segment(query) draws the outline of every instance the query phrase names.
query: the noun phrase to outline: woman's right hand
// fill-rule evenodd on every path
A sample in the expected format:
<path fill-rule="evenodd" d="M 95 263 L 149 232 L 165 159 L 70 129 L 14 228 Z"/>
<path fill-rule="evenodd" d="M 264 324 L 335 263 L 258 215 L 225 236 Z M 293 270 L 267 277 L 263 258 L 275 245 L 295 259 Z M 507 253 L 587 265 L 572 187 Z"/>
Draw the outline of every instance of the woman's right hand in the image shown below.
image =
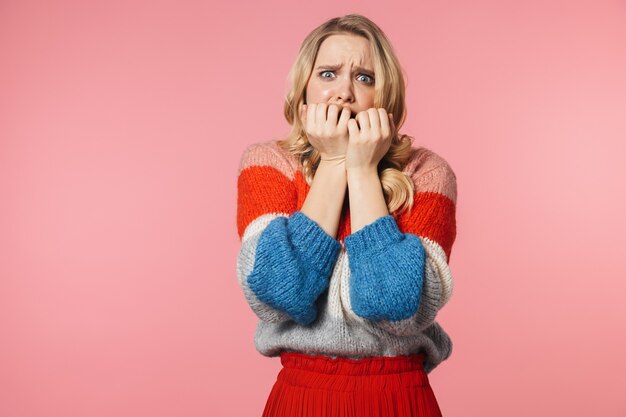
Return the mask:
<path fill-rule="evenodd" d="M 351 114 L 349 107 L 340 107 L 335 104 L 328 105 L 324 103 L 312 103 L 308 104 L 303 104 L 300 111 L 307 137 L 312 146 L 318 151 L 323 159 L 345 157 L 349 140 L 348 122 Z"/>

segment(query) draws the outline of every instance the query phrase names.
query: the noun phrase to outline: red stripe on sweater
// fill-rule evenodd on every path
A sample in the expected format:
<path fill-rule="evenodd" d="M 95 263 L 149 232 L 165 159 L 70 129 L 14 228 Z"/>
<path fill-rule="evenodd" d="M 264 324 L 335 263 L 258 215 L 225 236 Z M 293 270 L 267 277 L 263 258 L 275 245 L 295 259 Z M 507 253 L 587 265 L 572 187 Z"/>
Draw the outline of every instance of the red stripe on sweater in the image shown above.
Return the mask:
<path fill-rule="evenodd" d="M 253 220 L 262 215 L 270 213 L 282 213 L 291 214 L 295 212 L 298 199 L 297 192 L 293 183 L 278 170 L 269 166 L 250 166 L 242 170 L 238 178 L 237 217 L 237 226 L 240 239 L 242 238 L 246 228 Z"/>
<path fill-rule="evenodd" d="M 428 238 L 436 242 L 442 247 L 448 258 L 448 263 L 450 258 L 452 246 L 456 236 L 456 224 L 455 217 L 456 209 L 455 205 L 451 199 L 442 194 L 434 192 L 419 192 L 414 195 L 414 203 L 410 212 L 407 211 L 400 214 L 396 220 L 401 231 L 405 233 L 411 233 Z"/>

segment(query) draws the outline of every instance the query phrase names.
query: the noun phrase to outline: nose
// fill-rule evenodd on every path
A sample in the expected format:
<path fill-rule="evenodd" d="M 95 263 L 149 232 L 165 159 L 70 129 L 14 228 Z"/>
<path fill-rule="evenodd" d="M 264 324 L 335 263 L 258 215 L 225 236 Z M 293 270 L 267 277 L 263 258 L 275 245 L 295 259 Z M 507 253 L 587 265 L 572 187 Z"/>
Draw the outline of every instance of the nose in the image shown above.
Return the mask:
<path fill-rule="evenodd" d="M 351 80 L 343 77 L 337 81 L 333 96 L 333 102 L 337 104 L 348 103 L 354 103 L 354 96 L 353 85 Z"/>

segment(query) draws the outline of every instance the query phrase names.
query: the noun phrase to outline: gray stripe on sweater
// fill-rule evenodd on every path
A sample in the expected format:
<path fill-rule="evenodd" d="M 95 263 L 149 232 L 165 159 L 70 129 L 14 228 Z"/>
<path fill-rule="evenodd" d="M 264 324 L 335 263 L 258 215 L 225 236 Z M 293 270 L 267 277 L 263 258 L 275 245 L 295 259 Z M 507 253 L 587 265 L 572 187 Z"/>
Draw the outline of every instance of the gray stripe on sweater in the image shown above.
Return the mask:
<path fill-rule="evenodd" d="M 355 359 L 377 356 L 394 356 L 425 352 L 427 357 L 424 367 L 428 373 L 449 356 L 452 348 L 451 340 L 439 324 L 434 321 L 441 295 L 441 282 L 432 265 L 427 264 L 420 307 L 414 316 L 405 320 L 394 322 L 371 321 L 358 316 L 351 310 L 348 285 L 350 273 L 347 254 L 341 251 L 330 281 L 329 289 L 317 299 L 318 319 L 308 326 L 301 326 L 294 322 L 284 322 L 279 324 L 258 322 L 254 340 L 257 351 L 266 356 L 278 356 L 282 350 L 293 351 L 337 357 L 345 357 Z"/>
<path fill-rule="evenodd" d="M 413 336 L 396 336 L 392 334 L 383 334 L 379 332 L 370 332 L 366 327 L 346 321 L 330 317 L 326 306 L 328 299 L 326 291 L 318 300 L 320 314 L 317 320 L 308 326 L 301 326 L 294 322 L 274 323 L 258 322 L 254 339 L 256 349 L 262 354 L 269 357 L 278 356 L 283 351 L 294 351 L 309 354 L 325 355 L 331 357 L 345 357 L 353 359 L 358 359 L 368 357 L 405 355 L 422 352 L 426 353 L 426 360 L 424 364 L 424 370 L 428 373 L 449 356 L 452 349 L 452 341 L 438 323 L 434 322 L 420 333 Z"/>
<path fill-rule="evenodd" d="M 262 215 L 249 225 L 242 238 L 242 244 L 237 259 L 237 277 L 246 299 L 251 308 L 258 317 L 263 321 L 274 323 L 284 322 L 293 319 L 286 313 L 276 309 L 259 300 L 250 288 L 248 284 L 247 280 L 254 267 L 256 254 L 257 245 L 262 233 L 270 222 L 281 215 L 274 214 Z M 289 216 L 282 215 L 284 218 Z"/>

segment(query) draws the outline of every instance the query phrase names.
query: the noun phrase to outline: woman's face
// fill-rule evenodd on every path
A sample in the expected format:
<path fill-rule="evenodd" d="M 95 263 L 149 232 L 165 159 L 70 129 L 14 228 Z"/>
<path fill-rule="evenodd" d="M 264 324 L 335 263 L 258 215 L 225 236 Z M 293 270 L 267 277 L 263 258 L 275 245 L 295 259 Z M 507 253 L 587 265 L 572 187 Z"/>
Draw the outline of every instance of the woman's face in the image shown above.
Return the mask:
<path fill-rule="evenodd" d="M 313 71 L 308 81 L 306 89 L 306 104 L 318 103 L 335 104 L 341 107 L 349 107 L 352 119 L 358 113 L 374 106 L 374 71 L 370 56 L 369 42 L 366 38 L 350 34 L 329 35 L 321 44 L 314 64 Z"/>

